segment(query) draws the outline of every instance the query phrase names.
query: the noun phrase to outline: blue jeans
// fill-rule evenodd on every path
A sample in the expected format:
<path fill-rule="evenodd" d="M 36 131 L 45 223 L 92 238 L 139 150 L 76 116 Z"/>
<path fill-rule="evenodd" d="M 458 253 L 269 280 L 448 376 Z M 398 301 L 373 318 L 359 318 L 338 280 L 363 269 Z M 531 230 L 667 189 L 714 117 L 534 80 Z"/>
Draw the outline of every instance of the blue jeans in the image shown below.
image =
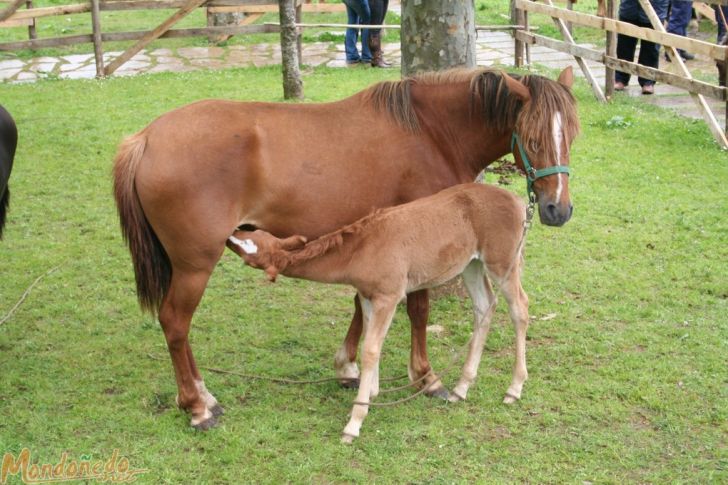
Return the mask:
<path fill-rule="evenodd" d="M 688 1 L 678 0 L 673 0 L 671 3 L 671 12 L 668 20 L 667 31 L 669 33 L 686 36 L 687 31 L 687 27 L 691 18 L 692 8 L 692 0 Z"/>
<path fill-rule="evenodd" d="M 346 61 L 349 62 L 363 61 L 367 62 L 371 61 L 371 53 L 368 44 L 368 29 L 362 29 L 361 42 L 362 44 L 361 57 L 357 48 L 357 42 L 359 35 L 359 29 L 351 28 L 347 28 L 345 36 L 345 45 Z M 343 0 L 346 6 L 348 21 L 349 24 L 369 24 L 371 20 L 371 15 L 368 0 Z"/>

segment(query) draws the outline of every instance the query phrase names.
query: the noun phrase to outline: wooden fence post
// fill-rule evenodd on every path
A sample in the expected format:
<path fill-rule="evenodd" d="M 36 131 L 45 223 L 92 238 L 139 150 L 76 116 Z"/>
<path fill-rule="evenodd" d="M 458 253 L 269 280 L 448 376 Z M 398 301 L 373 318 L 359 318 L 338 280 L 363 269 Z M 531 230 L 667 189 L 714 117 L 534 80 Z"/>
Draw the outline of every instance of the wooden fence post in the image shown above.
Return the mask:
<path fill-rule="evenodd" d="M 605 66 L 605 93 L 607 98 L 611 98 L 614 93 L 615 69 Z M 606 56 L 616 58 L 616 52 L 617 36 L 616 32 L 607 30 L 606 39 Z M 616 16 L 616 4 L 615 0 L 607 0 L 607 8 L 606 17 L 613 20 Z"/>
<path fill-rule="evenodd" d="M 524 56 L 524 42 L 514 36 L 514 60 L 515 66 L 519 68 L 523 66 Z M 511 24 L 518 26 L 523 26 L 523 12 L 519 9 L 516 6 L 515 0 L 511 0 Z"/>
<path fill-rule="evenodd" d="M 91 0 L 92 7 L 91 11 L 92 23 L 93 39 L 96 70 L 96 77 L 99 78 L 104 77 L 104 65 L 103 54 L 102 35 L 100 21 L 100 15 L 99 0 Z"/>
<path fill-rule="evenodd" d="M 28 35 L 30 40 L 36 39 L 37 37 L 36 26 L 36 20 L 34 17 L 32 20 L 32 24 L 28 25 Z M 27 0 L 26 3 L 26 9 L 30 10 L 33 8 L 33 4 L 32 0 Z"/>

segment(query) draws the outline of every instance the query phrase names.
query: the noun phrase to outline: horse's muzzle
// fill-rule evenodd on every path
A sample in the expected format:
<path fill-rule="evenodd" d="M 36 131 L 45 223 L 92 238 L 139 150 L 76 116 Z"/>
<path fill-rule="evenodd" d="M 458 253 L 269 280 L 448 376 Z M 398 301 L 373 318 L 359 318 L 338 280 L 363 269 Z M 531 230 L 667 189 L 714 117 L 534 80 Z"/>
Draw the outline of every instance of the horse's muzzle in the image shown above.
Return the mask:
<path fill-rule="evenodd" d="M 539 215 L 541 223 L 550 226 L 555 226 L 557 227 L 562 226 L 569 221 L 573 212 L 573 205 L 569 203 L 564 203 L 558 204 L 551 202 L 544 201 L 544 202 L 539 201 Z"/>

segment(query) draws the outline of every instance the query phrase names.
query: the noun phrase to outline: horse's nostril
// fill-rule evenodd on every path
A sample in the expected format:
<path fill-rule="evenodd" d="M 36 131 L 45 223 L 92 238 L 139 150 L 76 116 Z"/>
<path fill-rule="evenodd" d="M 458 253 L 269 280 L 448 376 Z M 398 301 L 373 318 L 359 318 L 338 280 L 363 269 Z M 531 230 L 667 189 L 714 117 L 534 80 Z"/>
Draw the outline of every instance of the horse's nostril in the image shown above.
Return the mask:
<path fill-rule="evenodd" d="M 547 212 L 549 216 L 553 219 L 557 216 L 557 212 L 558 212 L 556 204 L 552 203 L 548 203 L 546 207 Z"/>

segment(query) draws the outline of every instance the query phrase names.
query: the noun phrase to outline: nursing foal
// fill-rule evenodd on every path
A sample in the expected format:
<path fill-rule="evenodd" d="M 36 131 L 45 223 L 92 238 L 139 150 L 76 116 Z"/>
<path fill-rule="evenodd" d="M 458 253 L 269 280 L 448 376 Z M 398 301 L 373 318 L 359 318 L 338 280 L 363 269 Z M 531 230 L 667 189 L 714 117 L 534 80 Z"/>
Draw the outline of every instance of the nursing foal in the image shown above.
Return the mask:
<path fill-rule="evenodd" d="M 489 278 L 497 283 L 507 301 L 516 332 L 516 357 L 511 384 L 503 402 L 511 403 L 520 398 L 526 376 L 525 343 L 528 320 L 528 299 L 521 286 L 522 255 L 525 214 L 525 204 L 511 192 L 489 185 L 464 183 L 407 204 L 377 211 L 344 228 L 309 242 L 302 235 L 279 239 L 266 232 L 237 230 L 227 241 L 228 247 L 241 256 L 248 265 L 265 270 L 272 281 L 278 274 L 322 282 L 349 284 L 356 288 L 362 303 L 365 335 L 361 356 L 362 369 L 359 390 L 350 419 L 343 432 L 342 442 L 350 442 L 357 436 L 368 409 L 367 402 L 379 392 L 378 366 L 382 345 L 399 301 L 408 293 L 442 284 L 461 274 L 474 306 L 474 331 L 463 370 L 450 400 L 465 399 L 469 387 L 475 378 L 496 301 Z M 347 356 L 337 356 L 337 360 L 345 360 Z"/>

